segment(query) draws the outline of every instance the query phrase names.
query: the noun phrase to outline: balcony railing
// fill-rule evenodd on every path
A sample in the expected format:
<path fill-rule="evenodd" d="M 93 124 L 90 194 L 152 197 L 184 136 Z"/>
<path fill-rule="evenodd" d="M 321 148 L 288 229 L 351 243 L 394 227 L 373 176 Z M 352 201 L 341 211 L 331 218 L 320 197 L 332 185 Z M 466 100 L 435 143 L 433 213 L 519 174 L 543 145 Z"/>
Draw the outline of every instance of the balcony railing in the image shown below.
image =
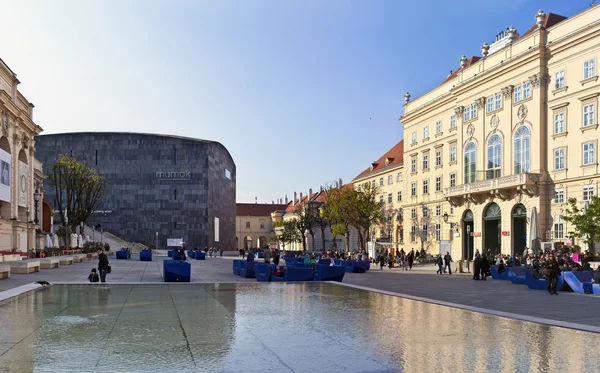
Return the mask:
<path fill-rule="evenodd" d="M 493 178 L 487 178 L 491 176 L 489 171 L 478 171 L 476 174 L 476 179 L 473 183 L 468 183 L 451 187 L 445 189 L 445 196 L 450 197 L 463 196 L 461 195 L 488 192 L 497 189 L 504 189 L 533 186 L 536 186 L 540 179 L 541 175 L 536 173 L 526 173 L 504 176 Z"/>

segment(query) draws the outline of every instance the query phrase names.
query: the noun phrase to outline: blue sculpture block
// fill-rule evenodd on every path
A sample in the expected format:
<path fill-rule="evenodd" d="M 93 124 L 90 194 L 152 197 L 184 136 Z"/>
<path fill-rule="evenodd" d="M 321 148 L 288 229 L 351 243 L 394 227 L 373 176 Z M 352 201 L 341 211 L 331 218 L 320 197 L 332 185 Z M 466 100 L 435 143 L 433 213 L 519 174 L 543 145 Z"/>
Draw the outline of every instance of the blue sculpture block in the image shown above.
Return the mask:
<path fill-rule="evenodd" d="M 190 282 L 191 278 L 191 264 L 188 262 L 183 262 L 175 260 L 165 260 L 163 263 L 163 272 L 164 282 Z"/>
<path fill-rule="evenodd" d="M 234 275 L 239 275 L 240 265 L 241 260 L 233 260 L 233 271 Z"/>
<path fill-rule="evenodd" d="M 272 281 L 278 282 L 299 281 L 313 281 L 314 277 L 314 270 L 311 268 L 307 268 L 287 267 L 287 268 L 283 277 L 272 276 Z"/>
<path fill-rule="evenodd" d="M 241 277 L 248 278 L 254 278 L 256 277 L 255 268 L 255 262 L 249 262 L 241 261 L 240 270 L 239 274 Z"/>
<path fill-rule="evenodd" d="M 195 259 L 198 260 L 205 260 L 206 256 L 206 254 L 207 253 L 198 251 L 196 252 L 195 253 Z"/>
<path fill-rule="evenodd" d="M 314 281 L 333 281 L 342 282 L 346 271 L 344 267 L 342 266 L 317 265 L 317 271 L 314 277 Z"/>
<path fill-rule="evenodd" d="M 173 255 L 173 250 L 168 250 L 168 257 L 172 257 Z"/>
<path fill-rule="evenodd" d="M 140 253 L 140 261 L 152 261 L 152 251 L 150 250 L 142 250 Z"/>
<path fill-rule="evenodd" d="M 129 257 L 129 251 L 123 250 L 119 250 L 117 251 L 116 252 L 116 259 L 128 259 Z"/>
<path fill-rule="evenodd" d="M 268 264 L 264 263 L 260 263 L 255 265 L 255 270 L 257 282 L 267 282 L 271 281 L 272 271 L 272 266 Z"/>

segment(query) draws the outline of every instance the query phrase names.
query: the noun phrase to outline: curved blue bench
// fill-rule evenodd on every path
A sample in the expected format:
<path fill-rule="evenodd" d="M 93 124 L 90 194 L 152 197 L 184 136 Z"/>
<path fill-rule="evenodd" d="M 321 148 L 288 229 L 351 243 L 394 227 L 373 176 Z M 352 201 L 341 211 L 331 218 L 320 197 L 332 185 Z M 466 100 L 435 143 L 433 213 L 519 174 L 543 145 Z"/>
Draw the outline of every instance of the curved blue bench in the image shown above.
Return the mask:
<path fill-rule="evenodd" d="M 593 293 L 593 281 L 594 271 L 579 271 L 577 272 L 561 272 L 564 280 L 574 292 L 579 293 Z"/>
<path fill-rule="evenodd" d="M 314 277 L 314 281 L 333 281 L 342 282 L 345 274 L 345 268 L 341 266 L 337 266 L 321 265 L 317 264 L 317 270 Z"/>
<path fill-rule="evenodd" d="M 358 272 L 360 273 L 364 273 L 368 270 L 370 269 L 370 261 L 366 260 L 360 260 L 356 262 L 356 267 L 358 267 Z"/>
<path fill-rule="evenodd" d="M 233 274 L 235 275 L 239 275 L 239 269 L 241 260 L 233 260 Z"/>
<path fill-rule="evenodd" d="M 336 266 L 344 266 L 344 261 L 340 259 L 334 259 L 333 261 L 333 265 Z"/>
<path fill-rule="evenodd" d="M 240 271 L 239 276 L 246 278 L 254 278 L 256 277 L 255 268 L 255 262 L 246 262 L 242 261 L 240 267 Z"/>
<path fill-rule="evenodd" d="M 129 257 L 129 252 L 125 250 L 119 250 L 117 251 L 116 252 L 116 259 L 128 259 Z"/>
<path fill-rule="evenodd" d="M 331 259 L 319 259 L 319 262 L 318 260 L 317 264 L 322 265 L 327 265 L 327 266 L 331 265 Z"/>
<path fill-rule="evenodd" d="M 140 261 L 152 261 L 152 251 L 150 250 L 142 250 L 140 253 Z"/>
<path fill-rule="evenodd" d="M 348 272 L 355 272 L 356 262 L 357 261 L 349 260 L 345 260 L 344 263 L 345 271 Z"/>
<path fill-rule="evenodd" d="M 525 275 L 527 271 L 532 271 L 533 273 L 533 270 L 527 269 L 521 266 L 514 266 L 516 267 L 511 267 L 507 268 L 507 274 L 510 281 L 514 284 L 526 284 L 526 279 Z"/>
<path fill-rule="evenodd" d="M 286 266 L 293 266 L 297 264 L 298 263 L 298 259 L 294 257 L 285 257 L 285 262 Z"/>
<path fill-rule="evenodd" d="M 300 281 L 313 281 L 314 277 L 314 270 L 311 268 L 307 268 L 287 267 L 286 271 L 283 277 L 272 276 L 272 281 L 277 282 Z"/>
<path fill-rule="evenodd" d="M 264 258 L 264 253 L 263 252 L 259 252 L 258 254 L 258 258 Z"/>
<path fill-rule="evenodd" d="M 536 290 L 547 290 L 548 286 L 548 281 L 545 279 L 536 279 L 533 275 L 533 270 L 532 270 L 525 273 L 526 282 L 525 283 L 529 289 Z M 557 291 L 564 291 L 569 289 L 568 285 L 565 283 L 564 278 L 562 272 L 557 281 Z"/>
<path fill-rule="evenodd" d="M 255 265 L 255 273 L 257 281 L 258 282 L 267 282 L 271 281 L 272 271 L 272 266 L 269 264 L 264 263 L 260 263 Z"/>
<path fill-rule="evenodd" d="M 168 250 L 168 257 L 172 257 L 173 255 L 173 250 Z"/>
<path fill-rule="evenodd" d="M 194 253 L 196 261 L 197 260 L 205 260 L 206 256 L 206 254 L 205 252 L 197 251 Z"/>
<path fill-rule="evenodd" d="M 194 258 L 194 255 L 192 251 L 191 250 L 187 250 L 187 256 L 190 258 Z"/>
<path fill-rule="evenodd" d="M 183 262 L 175 260 L 165 260 L 163 263 L 163 272 L 164 282 L 190 282 L 191 276 L 191 264 L 187 262 Z"/>
<path fill-rule="evenodd" d="M 509 280 L 508 273 L 508 267 L 505 266 L 506 270 L 501 274 L 498 273 L 498 269 L 496 265 L 491 265 L 490 267 L 490 271 L 491 275 L 494 280 Z"/>

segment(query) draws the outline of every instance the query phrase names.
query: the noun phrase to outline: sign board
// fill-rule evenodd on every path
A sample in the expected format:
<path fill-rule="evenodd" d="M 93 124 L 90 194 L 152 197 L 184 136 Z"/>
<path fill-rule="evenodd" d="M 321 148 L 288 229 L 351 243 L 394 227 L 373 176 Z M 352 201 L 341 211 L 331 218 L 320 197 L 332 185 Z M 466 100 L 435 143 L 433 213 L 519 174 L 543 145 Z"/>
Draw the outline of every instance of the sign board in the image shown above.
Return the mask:
<path fill-rule="evenodd" d="M 473 232 L 473 236 L 476 237 L 481 237 L 481 232 Z"/>
<path fill-rule="evenodd" d="M 183 243 L 183 239 L 181 238 L 168 238 L 167 241 L 167 246 L 170 247 L 180 247 L 182 244 Z"/>
<path fill-rule="evenodd" d="M 0 149 L 0 201 L 11 202 L 11 195 L 10 190 L 11 182 L 11 155 L 7 152 Z"/>
<path fill-rule="evenodd" d="M 508 231 L 502 231 L 502 236 L 509 236 L 510 234 L 510 232 Z"/>
<path fill-rule="evenodd" d="M 27 164 L 21 161 L 18 162 L 19 170 L 18 193 L 18 205 L 23 207 L 27 207 L 27 186 L 28 182 L 27 171 Z"/>
<path fill-rule="evenodd" d="M 451 241 L 446 240 L 442 240 L 441 242 L 440 240 L 440 250 L 439 254 L 442 256 L 444 256 L 446 252 L 450 252 L 451 250 Z"/>
<path fill-rule="evenodd" d="M 219 242 L 219 219 L 220 218 L 216 217 L 214 219 L 214 240 L 215 242 Z"/>

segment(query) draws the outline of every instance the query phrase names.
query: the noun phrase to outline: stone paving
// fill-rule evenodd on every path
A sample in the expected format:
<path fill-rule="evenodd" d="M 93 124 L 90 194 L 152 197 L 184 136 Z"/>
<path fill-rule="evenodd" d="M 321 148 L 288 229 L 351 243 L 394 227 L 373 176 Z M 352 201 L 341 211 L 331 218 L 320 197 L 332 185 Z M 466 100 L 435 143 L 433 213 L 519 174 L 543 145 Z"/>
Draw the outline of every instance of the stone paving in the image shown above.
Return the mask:
<path fill-rule="evenodd" d="M 497 311 L 586 325 L 600 327 L 600 319 L 594 314 L 600 305 L 600 297 L 596 296 L 561 292 L 558 296 L 542 291 L 529 290 L 525 285 L 514 285 L 506 281 L 473 281 L 469 275 L 436 275 L 433 266 L 414 268 L 412 272 L 405 271 L 374 268 L 364 274 L 347 273 L 344 282 L 351 284 L 392 292 Z M 153 262 L 139 262 L 135 255 L 129 260 L 117 260 L 113 257 L 109 258 L 113 271 L 107 278 L 107 282 L 162 282 L 162 263 L 165 257 L 155 257 Z M 79 282 L 86 281 L 90 270 L 96 266 L 97 262 L 84 262 L 56 269 L 43 269 L 38 273 L 26 275 L 12 275 L 10 279 L 0 280 L 0 291 L 42 280 L 53 282 Z M 233 256 L 223 258 L 209 258 L 204 261 L 192 260 L 192 282 L 255 282 L 255 279 L 246 279 L 233 275 L 231 268 Z"/>

